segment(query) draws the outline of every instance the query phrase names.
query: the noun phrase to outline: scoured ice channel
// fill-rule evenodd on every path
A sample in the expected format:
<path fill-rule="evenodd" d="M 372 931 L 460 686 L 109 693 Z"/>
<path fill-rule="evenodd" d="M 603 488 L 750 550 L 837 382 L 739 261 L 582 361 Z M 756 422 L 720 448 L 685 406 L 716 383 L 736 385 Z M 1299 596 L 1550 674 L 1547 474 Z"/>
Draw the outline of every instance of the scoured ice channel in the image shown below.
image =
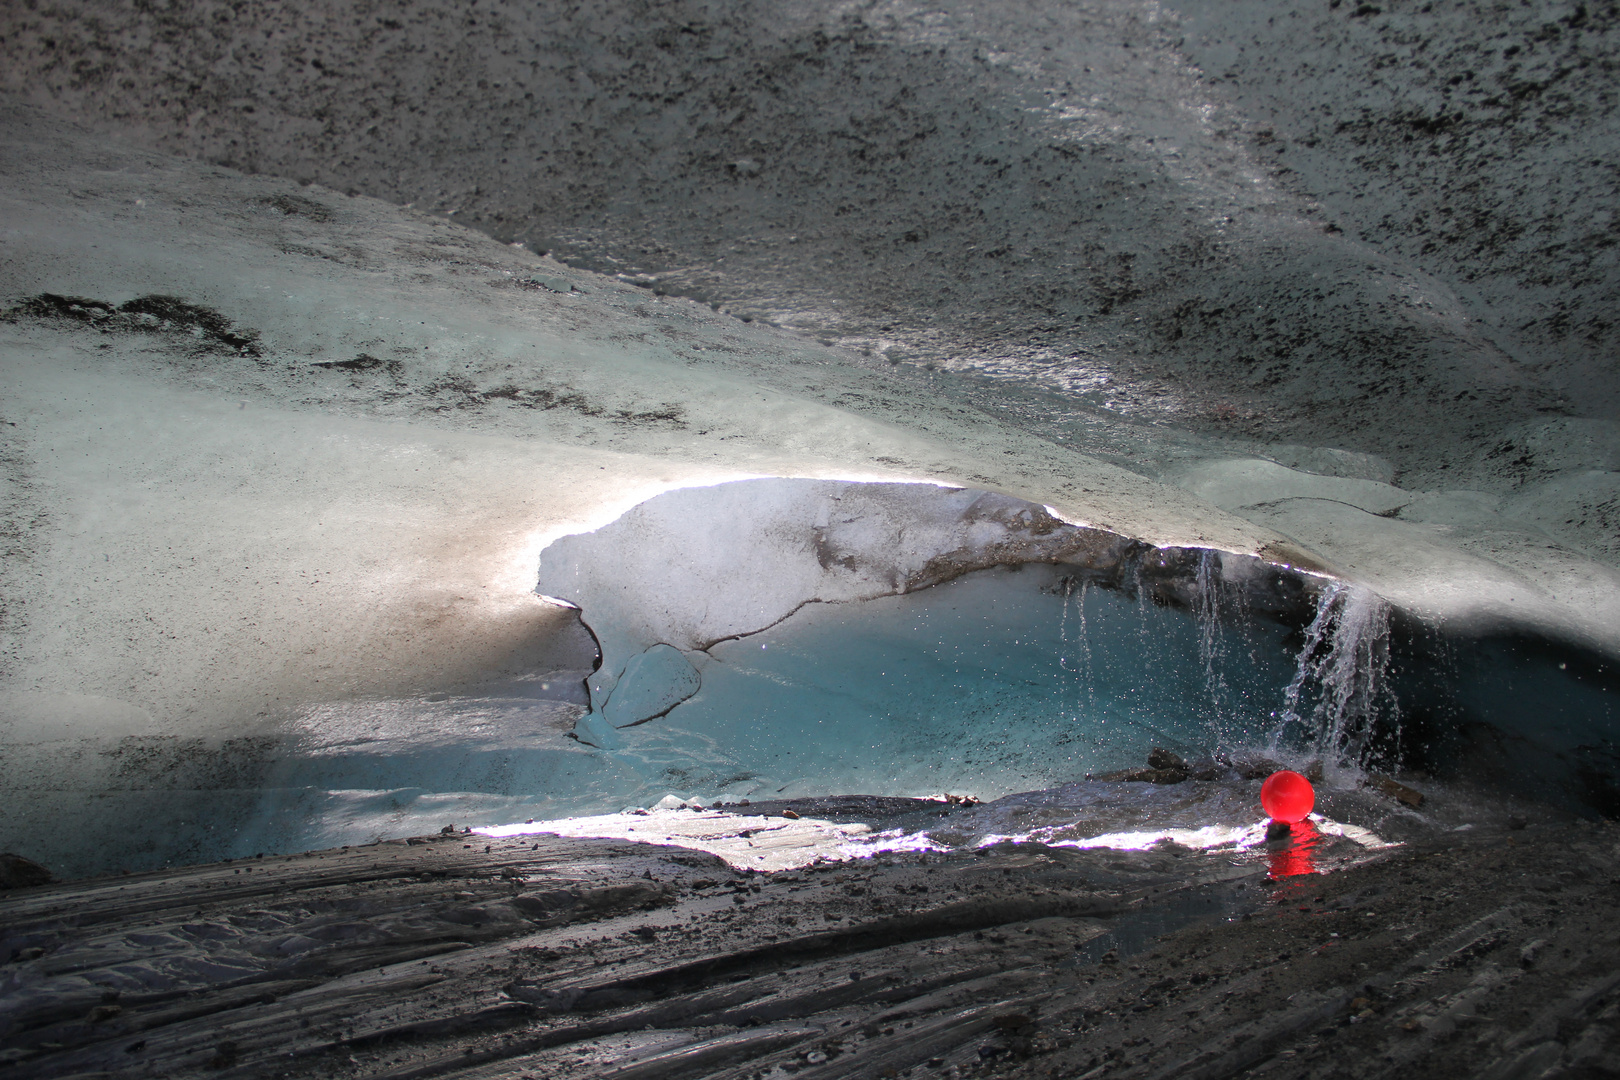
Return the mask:
<path fill-rule="evenodd" d="M 1140 847 L 1157 841 L 1258 851 L 1256 760 L 1322 770 L 1322 828 L 1356 851 L 1383 843 L 1379 833 L 1459 827 L 1508 810 L 1457 792 L 1422 814 L 1362 790 L 1368 773 L 1476 784 L 1585 812 L 1602 808 L 1603 741 L 1614 722 L 1612 689 L 1549 651 L 1447 636 L 1398 612 L 1365 587 L 1251 557 L 1199 548 L 1161 548 L 1059 518 L 1048 508 L 992 492 L 919 484 L 761 478 L 664 492 L 599 529 L 557 539 L 541 552 L 538 592 L 572 606 L 598 648 L 575 653 L 575 664 L 427 697 L 331 702 L 308 709 L 277 755 L 267 793 L 225 850 L 286 849 L 436 831 L 446 823 L 496 836 L 541 832 L 612 836 L 699 847 L 756 869 L 1024 838 L 1059 845 Z M 889 800 L 970 796 L 987 804 L 936 822 L 917 809 L 784 819 L 779 808 L 860 793 Z M 1198 779 L 1167 786 L 1109 778 L 1142 762 L 1158 747 L 1198 763 Z"/>
<path fill-rule="evenodd" d="M 1040 804 L 1040 821 L 986 819 L 952 843 L 1073 826 L 1072 837 L 1253 825 L 1250 780 L 1211 790 L 1083 780 L 1141 762 L 1154 745 L 1196 758 L 1253 753 L 1324 766 L 1329 788 L 1350 792 L 1368 769 L 1464 779 L 1586 813 L 1616 806 L 1613 656 L 1620 655 L 1620 579 L 1609 564 L 1494 508 L 1505 496 L 1423 481 L 1360 449 L 1215 438 L 1142 423 L 1130 435 L 1164 455 L 1097 456 L 1030 421 L 853 350 L 578 269 L 393 204 L 121 147 L 20 105 L 4 112 L 0 445 L 0 755 L 0 845 L 74 876 L 477 826 L 517 825 L 695 800 L 975 794 L 996 814 Z M 1612 468 L 1612 424 L 1563 418 L 1516 436 L 1534 477 Z"/>

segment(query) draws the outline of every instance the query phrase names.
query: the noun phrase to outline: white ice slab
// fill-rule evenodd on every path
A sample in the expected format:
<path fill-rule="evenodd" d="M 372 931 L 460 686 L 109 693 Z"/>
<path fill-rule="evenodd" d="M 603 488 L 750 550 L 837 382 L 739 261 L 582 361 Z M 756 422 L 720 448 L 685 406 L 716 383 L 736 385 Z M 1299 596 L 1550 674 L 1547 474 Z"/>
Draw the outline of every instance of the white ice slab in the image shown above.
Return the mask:
<path fill-rule="evenodd" d="M 768 872 L 904 852 L 938 852 L 952 849 L 925 833 L 906 833 L 899 829 L 876 831 L 861 823 L 841 823 L 812 818 L 765 817 L 726 810 L 656 809 L 480 828 L 474 834 L 492 837 L 536 835 L 615 839 L 688 848 L 719 856 L 735 869 Z M 971 847 L 988 847 L 1003 843 L 1031 842 L 1056 847 L 1142 851 L 1166 844 L 1199 851 L 1222 849 L 1254 854 L 1267 842 L 1265 821 L 1205 826 L 1193 829 L 1173 827 L 1101 834 L 1081 839 L 1051 838 L 1049 829 L 1014 835 L 987 834 L 976 838 Z M 1309 820 L 1319 835 L 1343 838 L 1370 852 L 1395 846 L 1367 828 L 1312 814 Z"/>
<path fill-rule="evenodd" d="M 737 869 L 764 871 L 788 870 L 825 861 L 834 861 L 850 857 L 847 851 L 852 840 L 866 836 L 873 831 L 864 824 L 834 822 L 811 818 L 764 817 L 735 812 L 655 809 L 650 811 L 583 817 L 476 829 L 477 834 L 498 837 L 538 834 L 622 839 L 655 844 L 670 844 L 716 854 Z"/>

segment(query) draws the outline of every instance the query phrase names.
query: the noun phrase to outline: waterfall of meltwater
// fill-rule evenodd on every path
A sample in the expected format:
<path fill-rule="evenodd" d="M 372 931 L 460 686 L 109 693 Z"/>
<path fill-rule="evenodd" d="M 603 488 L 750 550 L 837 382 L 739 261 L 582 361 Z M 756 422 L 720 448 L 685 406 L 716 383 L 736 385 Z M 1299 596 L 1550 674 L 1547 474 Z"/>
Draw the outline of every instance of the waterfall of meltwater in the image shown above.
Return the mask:
<path fill-rule="evenodd" d="M 1200 552 L 1195 570 L 1191 607 L 1197 630 L 1197 656 L 1201 669 L 1204 700 L 1200 704 L 1211 750 L 1228 752 L 1249 749 L 1268 736 L 1273 725 L 1265 720 L 1275 688 L 1261 654 L 1270 652 L 1273 637 L 1258 625 L 1243 587 L 1234 585 L 1226 577 L 1225 555 L 1213 549 Z"/>
<path fill-rule="evenodd" d="M 1214 550 L 1205 550 L 1200 555 L 1195 578 L 1195 615 L 1199 629 L 1199 656 L 1203 667 L 1206 687 L 1214 710 L 1214 724 L 1218 732 L 1224 727 L 1230 704 L 1230 691 L 1224 672 L 1225 648 L 1219 555 Z"/>
<path fill-rule="evenodd" d="M 1085 578 L 1065 577 L 1060 580 L 1063 603 L 1060 619 L 1060 645 L 1059 668 L 1070 675 L 1077 689 L 1073 714 L 1075 718 L 1092 713 L 1095 704 L 1094 681 L 1091 644 L 1088 629 L 1086 608 L 1089 586 Z M 1071 605 L 1076 615 L 1075 637 L 1071 640 L 1068 624 Z"/>
<path fill-rule="evenodd" d="M 1399 709 L 1387 677 L 1389 662 L 1389 606 L 1366 587 L 1334 581 L 1321 592 L 1314 618 L 1305 631 L 1305 640 L 1299 652 L 1295 676 L 1284 691 L 1284 701 L 1273 736 L 1274 748 L 1286 745 L 1312 750 L 1330 764 L 1345 767 L 1367 767 L 1373 736 L 1380 732 L 1383 721 L 1395 721 Z"/>

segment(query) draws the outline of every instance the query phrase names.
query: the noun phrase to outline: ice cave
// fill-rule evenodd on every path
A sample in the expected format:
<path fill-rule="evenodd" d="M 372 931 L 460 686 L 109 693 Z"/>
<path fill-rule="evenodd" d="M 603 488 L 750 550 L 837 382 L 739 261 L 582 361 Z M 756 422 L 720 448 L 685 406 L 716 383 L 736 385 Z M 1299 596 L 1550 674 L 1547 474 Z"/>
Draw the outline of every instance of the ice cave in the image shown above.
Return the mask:
<path fill-rule="evenodd" d="M 863 1076 L 1615 1075 L 1620 949 L 1580 885 L 1620 875 L 1620 157 L 1620 7 L 1562 0 L 1019 0 L 609 0 L 597 6 L 511 0 L 15 0 L 0 7 L 0 928 L 0 1075 Z M 1471 903 L 1548 879 L 1542 894 L 1444 915 L 1445 885 L 1344 885 L 1346 912 L 1408 887 L 1414 927 L 1386 979 L 1376 958 L 1256 1012 L 1285 1018 L 1215 1049 L 1137 1028 L 1199 953 L 1153 944 L 1215 924 L 1253 936 L 1273 913 L 1339 910 L 1290 880 L 1354 881 L 1467 851 Z M 888 972 L 1003 941 L 1063 940 L 1054 976 L 1082 997 L 1110 978 L 1143 979 L 1137 1006 L 1065 1005 L 981 964 L 927 983 L 938 1004 L 743 1006 L 702 997 L 771 968 L 778 1003 L 827 956 Z M 428 964 L 464 997 L 454 1023 L 412 982 L 385 1025 L 354 973 Z M 1282 841 L 1258 808 L 1260 780 L 1285 767 L 1312 779 L 1316 811 Z M 869 912 L 730 919 L 831 877 Z M 1579 1001 L 1524 1017 L 1552 946 L 1585 935 L 1598 944 L 1558 962 Z M 997 900 L 958 883 L 906 915 L 874 898 L 994 864 Z M 340 890 L 388 896 L 335 930 Z M 1361 1049 L 1330 1053 L 1329 1020 Z"/>

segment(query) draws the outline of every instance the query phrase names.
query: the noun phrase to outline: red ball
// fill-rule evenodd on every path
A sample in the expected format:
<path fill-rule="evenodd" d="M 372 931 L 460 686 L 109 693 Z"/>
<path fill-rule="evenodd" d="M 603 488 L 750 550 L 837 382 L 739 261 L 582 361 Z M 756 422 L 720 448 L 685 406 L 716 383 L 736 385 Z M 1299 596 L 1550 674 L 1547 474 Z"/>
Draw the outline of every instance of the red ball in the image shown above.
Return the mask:
<path fill-rule="evenodd" d="M 1311 811 L 1314 805 L 1314 789 L 1308 780 L 1298 773 L 1288 770 L 1280 770 L 1264 780 L 1261 791 L 1261 802 L 1266 813 L 1276 821 L 1293 823 L 1304 819 Z"/>

